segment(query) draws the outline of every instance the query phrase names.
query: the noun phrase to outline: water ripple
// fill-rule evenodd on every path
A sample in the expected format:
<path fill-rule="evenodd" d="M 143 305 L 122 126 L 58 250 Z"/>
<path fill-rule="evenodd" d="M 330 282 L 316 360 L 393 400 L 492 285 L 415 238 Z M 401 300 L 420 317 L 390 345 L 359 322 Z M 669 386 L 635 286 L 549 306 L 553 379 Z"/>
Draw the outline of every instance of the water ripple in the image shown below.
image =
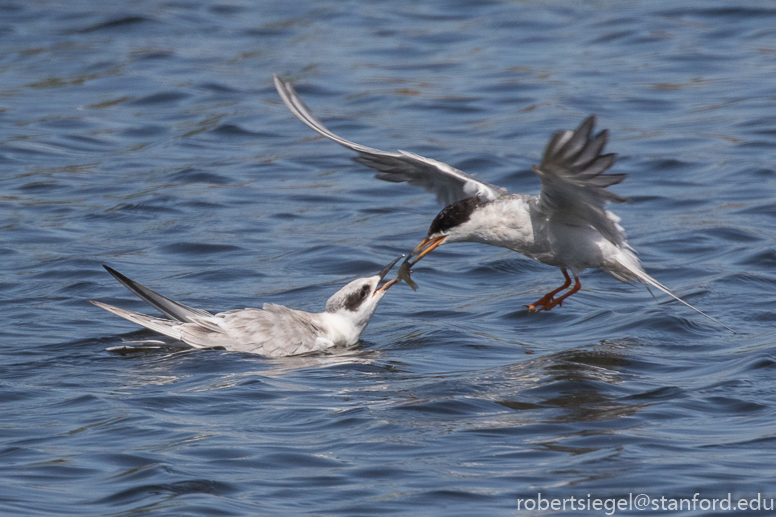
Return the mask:
<path fill-rule="evenodd" d="M 10 515 L 514 515 L 517 497 L 618 497 L 631 491 L 680 497 L 773 494 L 774 342 L 774 179 L 773 8 L 765 3 L 718 1 L 677 7 L 674 3 L 432 2 L 419 3 L 255 2 L 146 2 L 128 9 L 79 0 L 63 4 L 46 0 L 0 4 L 2 197 L 0 303 L 6 318 L 0 350 L 0 513 Z M 445 245 L 416 267 L 417 293 L 400 284 L 388 293 L 358 345 L 307 357 L 271 359 L 219 350 L 187 350 L 88 304 L 94 298 L 153 314 L 100 267 L 105 262 L 184 303 L 216 311 L 274 303 L 317 312 L 340 286 L 358 276 L 371 275 L 419 242 L 439 208 L 420 190 L 379 182 L 344 149 L 316 136 L 284 108 L 272 87 L 272 71 L 293 81 L 304 99 L 333 131 L 364 145 L 418 152 L 519 192 L 537 194 L 540 184 L 532 172 L 550 135 L 596 113 L 627 180 L 614 188 L 632 202 L 613 207 L 647 270 L 679 295 L 738 330 L 736 335 L 723 332 L 683 306 L 595 271 L 582 273 L 583 289 L 557 310 L 532 315 L 524 307 L 561 282 L 558 271 L 506 251 L 474 245 Z"/>

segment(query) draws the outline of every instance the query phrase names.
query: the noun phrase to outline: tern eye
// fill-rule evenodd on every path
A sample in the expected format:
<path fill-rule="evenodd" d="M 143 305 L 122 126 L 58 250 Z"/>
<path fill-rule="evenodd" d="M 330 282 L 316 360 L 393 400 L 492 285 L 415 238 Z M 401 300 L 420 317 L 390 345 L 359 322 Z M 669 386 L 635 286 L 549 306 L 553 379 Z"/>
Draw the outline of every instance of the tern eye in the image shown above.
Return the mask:
<path fill-rule="evenodd" d="M 369 284 L 364 284 L 361 288 L 355 291 L 351 292 L 347 297 L 344 302 L 344 306 L 346 310 L 353 311 L 357 311 L 368 297 L 371 291 L 371 288 Z"/>

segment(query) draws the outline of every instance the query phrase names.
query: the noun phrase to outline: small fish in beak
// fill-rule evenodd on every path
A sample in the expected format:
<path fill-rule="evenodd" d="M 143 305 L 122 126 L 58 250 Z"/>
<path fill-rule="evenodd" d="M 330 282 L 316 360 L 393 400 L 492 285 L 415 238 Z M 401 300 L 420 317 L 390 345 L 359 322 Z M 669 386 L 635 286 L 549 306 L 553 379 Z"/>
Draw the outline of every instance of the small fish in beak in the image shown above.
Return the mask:
<path fill-rule="evenodd" d="M 397 279 L 403 280 L 416 292 L 419 286 L 411 279 L 411 272 L 410 268 L 413 266 L 437 247 L 443 243 L 447 236 L 438 236 L 436 237 L 423 239 L 413 250 L 407 257 L 400 267 L 397 273 Z M 409 260 L 416 255 L 418 256 L 413 261 Z"/>
<path fill-rule="evenodd" d="M 418 287 L 416 283 L 411 279 L 411 269 L 410 271 L 411 264 L 408 262 L 404 262 L 400 267 L 397 272 L 397 276 L 396 280 L 402 280 L 415 291 L 417 291 Z"/>

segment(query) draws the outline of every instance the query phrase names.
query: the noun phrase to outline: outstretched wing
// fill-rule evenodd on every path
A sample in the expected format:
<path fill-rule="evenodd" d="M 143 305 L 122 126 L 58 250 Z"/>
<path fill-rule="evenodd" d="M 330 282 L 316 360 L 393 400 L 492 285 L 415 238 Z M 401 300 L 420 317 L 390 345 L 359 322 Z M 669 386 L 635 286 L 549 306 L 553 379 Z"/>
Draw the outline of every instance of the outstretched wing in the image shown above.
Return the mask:
<path fill-rule="evenodd" d="M 376 178 L 391 182 L 405 182 L 421 188 L 430 193 L 435 194 L 439 203 L 446 205 L 456 201 L 475 196 L 488 201 L 495 199 L 506 193 L 505 189 L 484 183 L 447 164 L 412 153 L 403 151 L 387 152 L 354 143 L 338 136 L 327 129 L 301 100 L 290 83 L 283 81 L 274 73 L 274 82 L 277 90 L 286 105 L 302 122 L 321 135 L 359 154 L 354 160 L 378 171 Z"/>
<path fill-rule="evenodd" d="M 593 137 L 592 133 L 596 117 L 592 115 L 585 119 L 575 131 L 560 131 L 555 133 L 546 148 L 541 164 L 531 168 L 543 183 L 539 198 L 539 210 L 551 220 L 573 226 L 592 226 L 613 243 L 621 247 L 625 242 L 624 230 L 617 224 L 618 219 L 615 215 L 605 210 L 606 202 L 622 203 L 629 200 L 606 189 L 626 179 L 627 174 L 602 174 L 615 163 L 616 154 L 601 154 L 608 138 L 608 130 L 603 130 Z"/>

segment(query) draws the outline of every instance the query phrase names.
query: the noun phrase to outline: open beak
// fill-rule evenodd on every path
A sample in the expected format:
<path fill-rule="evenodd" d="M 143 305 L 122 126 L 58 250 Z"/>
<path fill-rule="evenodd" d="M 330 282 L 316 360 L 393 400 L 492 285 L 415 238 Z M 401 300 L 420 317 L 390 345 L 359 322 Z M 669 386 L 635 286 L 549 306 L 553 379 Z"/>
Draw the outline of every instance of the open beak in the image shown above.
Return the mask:
<path fill-rule="evenodd" d="M 404 262 L 408 263 L 413 256 L 417 255 L 416 259 L 409 264 L 409 267 L 413 266 L 428 254 L 444 242 L 447 236 L 439 236 L 431 238 L 427 237 L 416 246 Z"/>
<path fill-rule="evenodd" d="M 398 271 L 397 278 L 403 280 L 416 292 L 418 288 L 416 283 L 411 279 L 411 273 L 410 268 L 445 241 L 448 236 L 438 236 L 433 238 L 427 237 L 417 245 L 404 261 Z M 417 255 L 416 259 L 411 262 L 411 258 Z"/>
<path fill-rule="evenodd" d="M 404 255 L 403 255 L 393 260 L 391 263 L 390 263 L 378 274 L 380 281 L 382 281 L 392 268 Z M 376 289 L 372 296 L 376 295 L 379 292 L 383 291 L 387 291 L 391 286 L 399 281 L 398 277 L 387 282 L 381 286 Z"/>
<path fill-rule="evenodd" d="M 391 286 L 400 281 L 400 277 L 397 277 L 387 282 L 381 286 L 377 289 L 374 291 L 373 296 L 380 292 L 383 292 L 388 290 Z"/>

